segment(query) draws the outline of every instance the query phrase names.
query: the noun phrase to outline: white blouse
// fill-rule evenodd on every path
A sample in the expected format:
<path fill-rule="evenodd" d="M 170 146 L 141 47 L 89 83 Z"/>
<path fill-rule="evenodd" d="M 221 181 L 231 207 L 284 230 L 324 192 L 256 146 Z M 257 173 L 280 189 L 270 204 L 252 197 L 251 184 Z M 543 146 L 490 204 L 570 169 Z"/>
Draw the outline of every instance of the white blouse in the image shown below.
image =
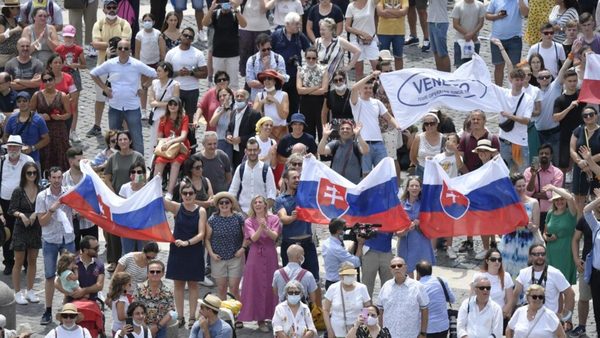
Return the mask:
<path fill-rule="evenodd" d="M 540 308 L 537 312 L 533 320 L 529 321 L 527 317 L 527 306 L 524 306 L 517 309 L 508 323 L 508 327 L 514 331 L 513 338 L 542 338 L 555 337 L 555 332 L 560 322 L 555 313 L 545 307 Z"/>
<path fill-rule="evenodd" d="M 278 331 L 279 332 L 283 331 L 284 334 L 289 337 L 294 337 L 294 332 L 297 337 L 302 337 L 306 331 L 313 331 L 316 337 L 318 334 L 313 322 L 310 310 L 306 304 L 299 303 L 299 308 L 295 315 L 293 313 L 288 304 L 287 299 L 281 303 L 277 305 L 275 311 L 272 322 L 274 337 Z"/>

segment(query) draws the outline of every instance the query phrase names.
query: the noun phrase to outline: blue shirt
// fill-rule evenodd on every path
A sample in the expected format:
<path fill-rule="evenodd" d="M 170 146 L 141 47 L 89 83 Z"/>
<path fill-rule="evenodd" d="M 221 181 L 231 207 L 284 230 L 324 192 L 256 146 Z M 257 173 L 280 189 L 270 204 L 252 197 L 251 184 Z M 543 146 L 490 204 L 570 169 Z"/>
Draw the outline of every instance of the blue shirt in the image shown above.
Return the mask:
<path fill-rule="evenodd" d="M 391 252 L 392 248 L 392 241 L 393 233 L 387 233 L 378 231 L 375 237 L 372 238 L 365 241 L 365 246 L 368 246 L 370 250 L 376 251 L 378 252 L 387 253 Z"/>
<path fill-rule="evenodd" d="M 282 226 L 282 240 L 288 240 L 294 238 L 298 238 L 312 236 L 312 232 L 311 223 L 304 221 L 296 220 L 289 224 Z M 283 207 L 286 211 L 287 215 L 291 215 L 296 207 L 296 200 L 295 196 L 286 193 L 277 197 L 275 204 L 275 211 L 278 213 Z"/>
<path fill-rule="evenodd" d="M 424 287 L 429 297 L 429 303 L 428 308 L 429 316 L 427 329 L 427 333 L 436 333 L 448 330 L 449 326 L 449 322 L 447 312 L 447 303 L 443 289 L 438 279 L 430 275 L 428 276 L 424 276 L 418 281 L 425 286 Z M 449 298 L 451 303 L 455 302 L 455 296 L 445 280 L 442 279 L 448 292 Z"/>
<path fill-rule="evenodd" d="M 297 57 L 298 64 L 302 66 L 302 51 L 305 51 L 311 45 L 309 40 L 302 31 L 292 35 L 291 39 L 288 40 L 284 27 L 280 27 L 273 32 L 271 36 L 272 40 L 272 45 L 273 51 L 281 55 L 287 61 L 286 66 L 287 73 L 291 78 L 295 78 L 297 73 L 297 66 L 290 60 L 293 56 Z"/>
<path fill-rule="evenodd" d="M 584 216 L 592 232 L 592 236 L 596 235 L 592 240 L 593 253 L 592 260 L 592 264 L 595 269 L 600 270 L 600 224 L 594 216 L 592 212 L 585 212 Z"/>
<path fill-rule="evenodd" d="M 352 263 L 356 267 L 360 267 L 360 259 L 348 252 L 341 241 L 337 237 L 331 236 L 324 241 L 321 248 L 324 261 L 325 271 L 325 277 L 327 281 L 336 282 L 340 280 L 339 273 L 339 269 L 342 263 L 347 261 Z"/>
<path fill-rule="evenodd" d="M 48 134 L 48 129 L 45 121 L 38 113 L 31 113 L 30 119 L 24 123 L 19 122 L 19 113 L 15 112 L 8 119 L 5 124 L 5 132 L 9 135 L 20 135 L 24 144 L 30 146 L 37 144 L 41 140 L 42 136 Z M 35 162 L 40 163 L 40 158 L 39 151 L 37 150 L 28 155 L 31 156 Z"/>
<path fill-rule="evenodd" d="M 265 69 L 261 60 L 260 51 L 248 58 L 246 65 L 246 82 L 249 83 L 254 80 L 257 80 L 257 75 L 261 72 L 267 69 Z M 278 73 L 284 78 L 284 82 L 288 82 L 289 78 L 286 71 L 286 63 L 283 57 L 277 53 L 272 51 L 270 54 L 271 59 L 270 64 L 268 69 L 272 69 Z M 250 99 L 253 101 L 257 93 L 261 91 L 261 89 L 251 88 L 251 95 Z"/>
<path fill-rule="evenodd" d="M 522 35 L 522 29 L 523 17 L 519 10 L 518 0 L 492 0 L 489 4 L 487 11 L 487 13 L 496 14 L 501 10 L 506 10 L 507 16 L 501 19 L 493 21 L 492 24 L 491 37 L 501 39 L 499 40 L 504 40 L 512 38 L 516 36 L 521 37 Z M 525 5 L 528 6 L 528 0 L 524 0 Z"/>
<path fill-rule="evenodd" d="M 230 325 L 221 319 L 218 319 L 215 323 L 209 326 L 209 332 L 211 338 L 233 338 L 233 331 Z M 189 338 L 204 338 L 204 333 L 200 326 L 199 321 L 196 321 L 193 326 L 190 332 Z"/>

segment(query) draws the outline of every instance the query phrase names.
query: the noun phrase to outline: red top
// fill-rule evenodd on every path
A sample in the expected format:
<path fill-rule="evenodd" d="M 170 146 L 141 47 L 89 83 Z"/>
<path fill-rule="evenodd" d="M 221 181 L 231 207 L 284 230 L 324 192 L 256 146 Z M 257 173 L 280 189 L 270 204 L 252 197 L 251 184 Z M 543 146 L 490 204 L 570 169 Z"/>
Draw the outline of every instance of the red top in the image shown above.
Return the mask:
<path fill-rule="evenodd" d="M 66 46 L 62 44 L 56 47 L 55 52 L 60 55 L 63 60 L 65 64 L 78 63 L 80 55 L 83 53 L 83 47 L 76 45 Z M 68 72 L 72 69 L 66 66 L 63 66 L 62 72 Z"/>

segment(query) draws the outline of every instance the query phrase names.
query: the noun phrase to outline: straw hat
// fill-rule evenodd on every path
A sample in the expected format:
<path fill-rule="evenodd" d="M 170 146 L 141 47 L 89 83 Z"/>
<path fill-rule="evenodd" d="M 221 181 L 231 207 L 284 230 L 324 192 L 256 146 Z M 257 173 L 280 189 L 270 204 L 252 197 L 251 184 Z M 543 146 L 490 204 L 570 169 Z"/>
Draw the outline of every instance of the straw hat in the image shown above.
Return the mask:
<path fill-rule="evenodd" d="M 214 195 L 213 199 L 214 201 L 215 206 L 218 206 L 219 201 L 224 198 L 229 199 L 232 203 L 234 211 L 235 210 L 240 210 L 240 208 L 237 200 L 235 196 L 232 194 L 226 191 L 222 191 Z"/>
<path fill-rule="evenodd" d="M 209 308 L 215 311 L 220 311 L 221 303 L 221 301 L 219 297 L 215 295 L 211 294 L 207 294 L 203 299 L 198 300 L 198 303 L 202 306 L 208 307 Z"/>
<path fill-rule="evenodd" d="M 5 0 L 4 3 L 4 7 L 20 7 L 20 1 L 18 0 Z"/>
<path fill-rule="evenodd" d="M 56 320 L 60 322 L 62 318 L 61 317 L 62 314 L 75 314 L 77 315 L 76 319 L 76 323 L 78 323 L 84 319 L 84 315 L 82 313 L 78 312 L 77 308 L 74 304 L 70 303 L 68 303 L 63 305 L 62 310 L 57 313 L 56 316 Z"/>
<path fill-rule="evenodd" d="M 339 274 L 340 276 L 351 275 L 356 275 L 358 274 L 355 268 L 351 268 L 347 267 L 340 270 Z"/>

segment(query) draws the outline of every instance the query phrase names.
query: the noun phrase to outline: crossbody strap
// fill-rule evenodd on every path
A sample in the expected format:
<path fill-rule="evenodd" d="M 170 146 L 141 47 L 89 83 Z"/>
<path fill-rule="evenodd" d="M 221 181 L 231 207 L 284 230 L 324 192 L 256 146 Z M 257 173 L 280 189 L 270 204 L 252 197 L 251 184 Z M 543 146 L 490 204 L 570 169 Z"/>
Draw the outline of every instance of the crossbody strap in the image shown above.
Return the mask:
<path fill-rule="evenodd" d="M 343 291 L 343 282 L 340 282 L 340 292 L 342 303 L 343 314 L 344 320 L 344 329 L 347 335 L 347 320 L 345 308 L 345 303 Z"/>
<path fill-rule="evenodd" d="M 452 307 L 452 303 L 451 305 L 449 294 L 444 282 L 443 281 L 440 277 L 437 277 L 437 279 L 441 285 L 445 296 L 446 301 L 449 305 L 451 309 Z"/>
<path fill-rule="evenodd" d="M 162 101 L 164 97 L 165 96 L 168 89 L 173 81 L 173 79 L 171 79 L 167 84 L 159 100 L 160 101 Z M 154 110 L 157 108 L 155 107 L 153 110 Z"/>
<path fill-rule="evenodd" d="M 530 334 L 533 330 L 541 318 L 544 314 L 543 312 L 540 316 L 538 316 L 533 324 L 529 329 L 525 337 L 526 338 L 528 338 Z M 545 309 L 543 308 L 540 310 L 545 311 Z"/>
<path fill-rule="evenodd" d="M 518 111 L 520 105 L 525 94 L 526 93 L 522 93 L 518 101 L 517 105 L 513 114 L 514 115 L 516 115 Z"/>

